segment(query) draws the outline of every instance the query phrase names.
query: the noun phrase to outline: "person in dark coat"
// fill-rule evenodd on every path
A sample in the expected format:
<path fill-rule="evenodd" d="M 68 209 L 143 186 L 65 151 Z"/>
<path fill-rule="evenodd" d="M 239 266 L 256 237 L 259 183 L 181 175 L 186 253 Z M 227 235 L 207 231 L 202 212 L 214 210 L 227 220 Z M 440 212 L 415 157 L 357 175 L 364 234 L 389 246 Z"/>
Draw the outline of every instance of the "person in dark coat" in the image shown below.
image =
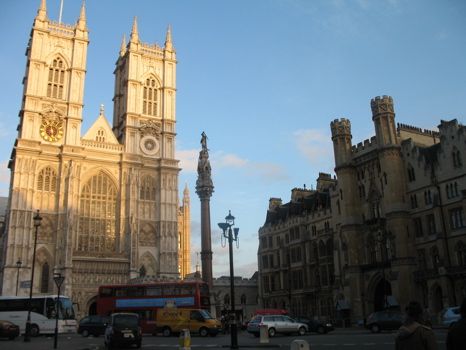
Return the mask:
<path fill-rule="evenodd" d="M 419 303 L 415 301 L 410 301 L 406 308 L 406 319 L 404 323 L 400 328 L 397 334 L 395 342 L 395 350 L 437 350 L 437 342 L 434 333 L 430 327 L 424 325 L 422 317 L 423 313 L 423 309 Z"/>
<path fill-rule="evenodd" d="M 461 319 L 452 326 L 449 330 L 447 337 L 447 343 L 446 341 L 447 350 L 464 350 L 466 347 L 466 297 L 462 303 L 460 309 Z"/>

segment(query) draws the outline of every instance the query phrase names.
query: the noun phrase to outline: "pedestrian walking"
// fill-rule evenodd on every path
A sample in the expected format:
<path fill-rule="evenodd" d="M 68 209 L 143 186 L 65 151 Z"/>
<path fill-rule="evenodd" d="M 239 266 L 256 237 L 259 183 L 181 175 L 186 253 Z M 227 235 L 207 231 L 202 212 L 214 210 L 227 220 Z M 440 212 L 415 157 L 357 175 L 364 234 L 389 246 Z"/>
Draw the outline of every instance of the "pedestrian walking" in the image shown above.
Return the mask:
<path fill-rule="evenodd" d="M 437 342 L 434 334 L 431 328 L 423 324 L 423 309 L 419 303 L 415 301 L 410 301 L 406 308 L 406 320 L 400 328 L 397 334 L 395 344 L 395 350 L 437 350 Z"/>
<path fill-rule="evenodd" d="M 460 309 L 461 319 L 452 326 L 451 327 L 448 332 L 446 346 L 447 344 L 447 350 L 464 350 L 466 347 L 466 297 L 461 304 Z"/>

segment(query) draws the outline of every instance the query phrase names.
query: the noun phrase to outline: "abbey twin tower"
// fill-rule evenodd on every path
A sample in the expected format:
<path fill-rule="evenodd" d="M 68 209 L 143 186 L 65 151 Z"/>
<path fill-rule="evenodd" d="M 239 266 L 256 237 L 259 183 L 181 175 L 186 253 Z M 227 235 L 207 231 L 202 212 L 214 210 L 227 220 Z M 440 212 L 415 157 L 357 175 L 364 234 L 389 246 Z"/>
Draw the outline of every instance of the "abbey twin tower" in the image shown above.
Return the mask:
<path fill-rule="evenodd" d="M 175 159 L 176 89 L 176 56 L 169 28 L 163 47 L 140 42 L 136 18 L 127 44 L 124 38 L 116 61 L 113 122 L 111 126 L 107 120 L 103 108 L 88 131 L 82 135 L 84 88 L 85 84 L 87 52 L 89 42 L 84 3 L 75 26 L 52 21 L 47 17 L 46 1 L 42 0 L 34 20 L 26 53 L 27 58 L 22 103 L 19 115 L 18 133 L 10 160 L 11 178 L 9 202 L 2 245 L 2 295 L 14 295 L 16 286 L 16 260 L 22 260 L 19 281 L 30 281 L 34 240 L 33 216 L 39 208 L 42 219 L 38 232 L 33 293 L 54 293 L 53 274 L 58 272 L 65 276 L 63 293 L 72 297 L 84 312 L 92 308 L 99 284 L 125 283 L 141 273 L 161 277 L 179 277 L 178 252 L 178 184 L 179 162 Z M 19 295 L 26 295 L 30 288 L 20 288 Z"/>

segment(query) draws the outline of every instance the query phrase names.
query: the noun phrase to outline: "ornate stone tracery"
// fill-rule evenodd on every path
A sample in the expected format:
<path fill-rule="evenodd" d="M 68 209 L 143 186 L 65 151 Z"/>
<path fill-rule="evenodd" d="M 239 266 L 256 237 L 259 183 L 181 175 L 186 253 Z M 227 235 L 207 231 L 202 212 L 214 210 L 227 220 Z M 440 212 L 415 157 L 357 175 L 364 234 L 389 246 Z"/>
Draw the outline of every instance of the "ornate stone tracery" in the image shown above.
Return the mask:
<path fill-rule="evenodd" d="M 156 121 L 150 120 L 146 121 L 141 121 L 141 125 L 139 128 L 141 136 L 142 137 L 143 137 L 147 135 L 151 135 L 157 137 L 160 135 L 161 131 L 161 123 Z"/>

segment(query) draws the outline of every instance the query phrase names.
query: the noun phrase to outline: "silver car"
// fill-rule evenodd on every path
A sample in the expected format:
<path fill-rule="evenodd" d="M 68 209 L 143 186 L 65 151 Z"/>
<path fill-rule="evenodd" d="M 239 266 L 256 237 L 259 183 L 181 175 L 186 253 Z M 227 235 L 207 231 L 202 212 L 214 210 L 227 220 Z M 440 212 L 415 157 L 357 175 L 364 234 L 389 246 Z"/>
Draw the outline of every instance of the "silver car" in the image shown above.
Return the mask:
<path fill-rule="evenodd" d="M 460 309 L 459 305 L 454 307 L 449 307 L 443 310 L 441 314 L 442 316 L 442 325 L 445 326 L 450 327 L 455 323 L 461 318 Z"/>
<path fill-rule="evenodd" d="M 308 327 L 306 324 L 298 322 L 291 318 L 287 316 L 281 315 L 258 315 L 252 320 L 248 323 L 247 331 L 257 336 L 259 335 L 261 325 L 262 326 L 267 326 L 268 332 L 269 337 L 274 337 L 278 333 L 285 334 L 289 334 L 296 333 L 300 335 L 304 335 L 308 331 Z"/>

